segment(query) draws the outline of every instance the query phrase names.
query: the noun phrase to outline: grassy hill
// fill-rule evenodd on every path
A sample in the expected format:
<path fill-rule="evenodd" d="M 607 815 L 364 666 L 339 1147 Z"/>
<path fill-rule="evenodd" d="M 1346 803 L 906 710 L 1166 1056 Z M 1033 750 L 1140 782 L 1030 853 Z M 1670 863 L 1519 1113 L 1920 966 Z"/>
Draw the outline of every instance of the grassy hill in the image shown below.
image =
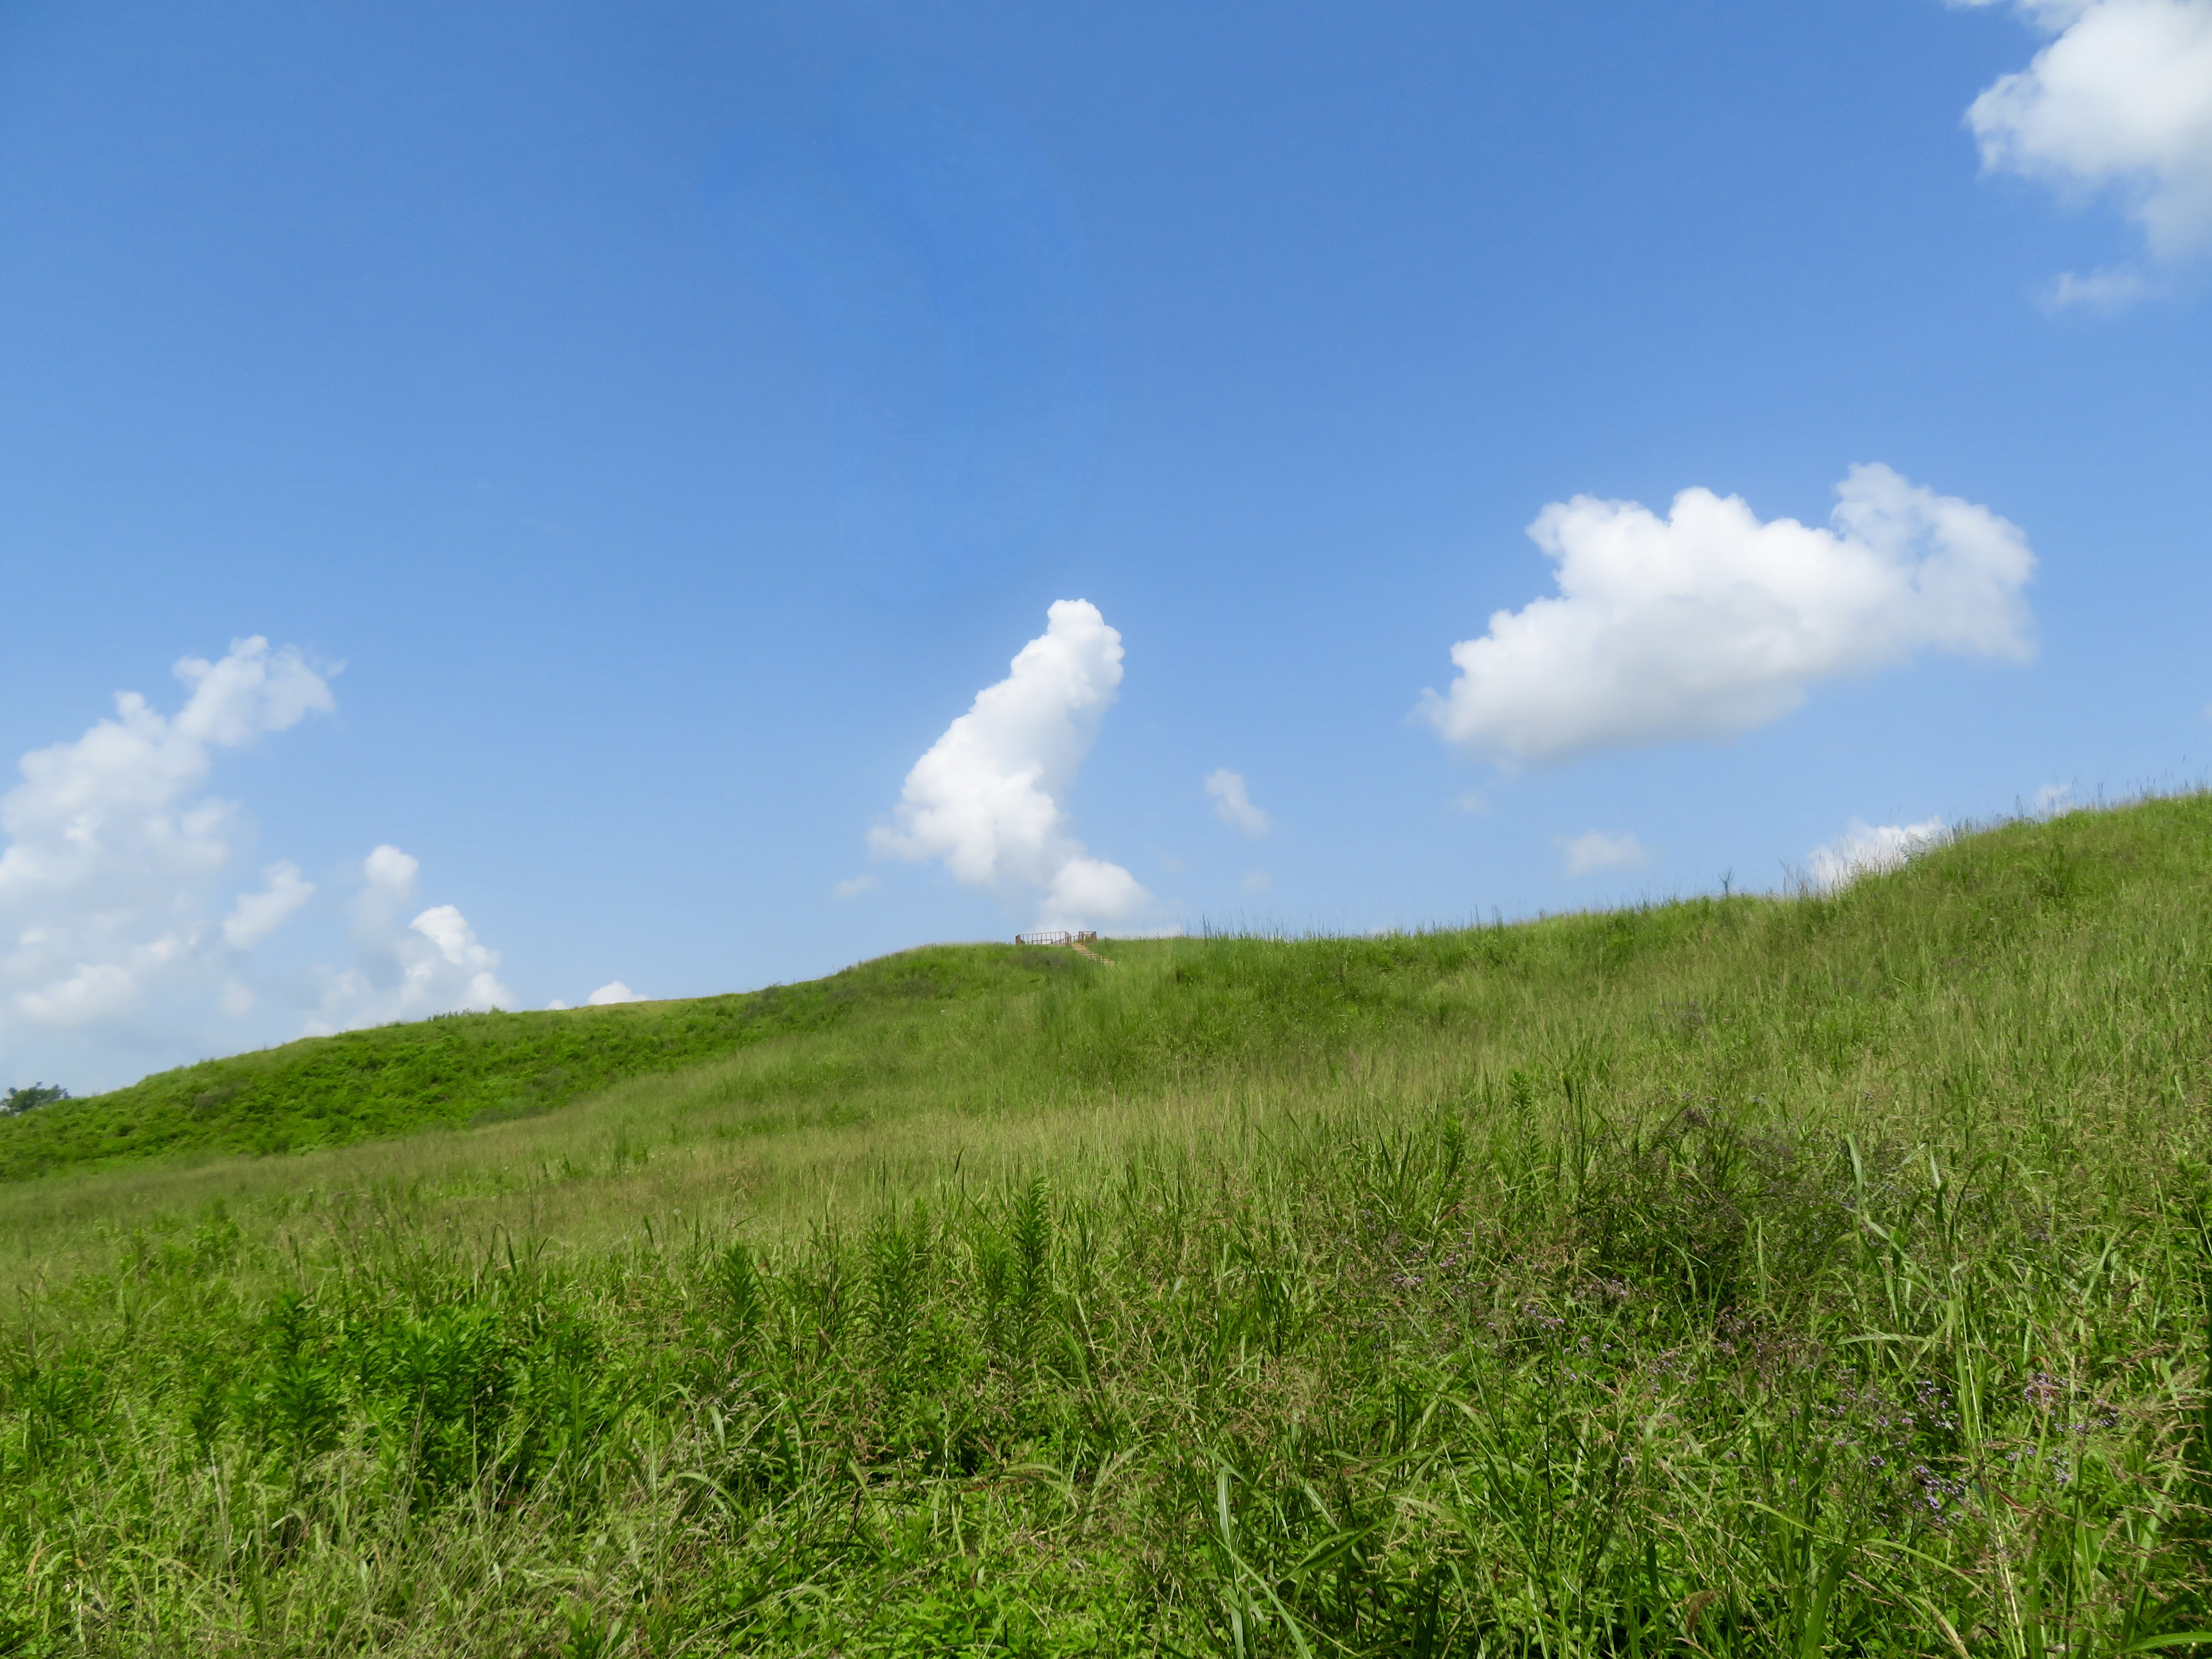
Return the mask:
<path fill-rule="evenodd" d="M 1066 952 L 982 946 L 912 951 L 806 984 L 738 995 L 539 1012 L 464 1014 L 295 1042 L 271 1049 L 176 1068 L 103 1096 L 70 1100 L 0 1121 L 0 1182 L 78 1166 L 197 1152 L 274 1153 L 342 1145 L 433 1126 L 480 1123 L 538 1113 L 624 1079 L 665 1072 L 782 1036 L 823 1030 L 842 1022 L 965 997 L 1014 995 L 1070 969 Z"/>
<path fill-rule="evenodd" d="M 0 1334 L 0 1652 L 563 1654 L 2098 1654 L 2211 1651 L 2212 798 L 2002 826 L 1831 896 L 1710 898 L 1510 927 L 1376 938 L 1117 942 L 1115 965 L 981 946 L 920 951 L 755 999 L 429 1023 L 213 1063 L 11 1125 L 0 1193 L 0 1275 L 17 1294 Z"/>

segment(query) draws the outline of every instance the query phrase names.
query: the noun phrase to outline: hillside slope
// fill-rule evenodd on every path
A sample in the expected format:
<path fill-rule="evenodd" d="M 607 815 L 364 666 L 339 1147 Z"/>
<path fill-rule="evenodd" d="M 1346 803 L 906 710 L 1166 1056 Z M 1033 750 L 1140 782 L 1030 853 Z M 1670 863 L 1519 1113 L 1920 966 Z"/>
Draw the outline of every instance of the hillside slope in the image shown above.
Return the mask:
<path fill-rule="evenodd" d="M 1624 1000 L 1711 1045 L 1756 1046 L 1741 1065 L 1838 1066 L 1896 1045 L 1899 1025 L 1964 994 L 2013 993 L 2049 951 L 2104 953 L 2137 943 L 2136 915 L 2198 905 L 2212 872 L 2212 811 L 2201 795 L 2004 828 L 1960 840 L 1904 872 L 1830 896 L 1706 898 L 1516 925 L 1367 937 L 1115 941 L 1115 969 L 1066 951 L 982 945 L 925 947 L 860 964 L 824 979 L 740 995 L 556 1012 L 453 1016 L 302 1042 L 159 1073 L 128 1088 L 0 1121 L 0 1182 L 78 1166 L 179 1154 L 295 1152 L 545 1112 L 630 1079 L 683 1073 L 761 1048 L 750 1072 L 713 1069 L 717 1095 L 797 1110 L 831 1103 L 849 1117 L 896 1115 L 922 1103 L 979 1111 L 1098 1091 L 1152 1093 L 1226 1075 L 1243 1081 L 1356 1079 L 1363 1067 L 1480 1072 L 1534 1020 L 1583 1017 L 1610 1028 Z"/>
<path fill-rule="evenodd" d="M 1510 926 L 1369 939 L 1117 941 L 1111 969 L 972 946 L 854 969 L 868 993 L 728 1048 L 517 1115 L 276 1157 L 136 1158 L 0 1185 L 0 1652 L 505 1655 L 2212 1655 L 2212 796 L 2000 826 L 1830 895 L 1709 898 Z M 495 1103 L 517 1073 L 496 1043 L 447 1050 L 440 1087 Z"/>
<path fill-rule="evenodd" d="M 997 946 L 923 948 L 871 962 L 819 981 L 743 994 L 560 1011 L 453 1015 L 322 1037 L 174 1069 L 111 1093 L 58 1103 L 0 1122 L 0 1182 L 76 1166 L 194 1152 L 276 1153 L 344 1145 L 433 1126 L 483 1122 L 544 1110 L 626 1079 L 669 1071 L 777 1037 L 816 1031 L 927 1003 L 1013 994 L 1083 967 L 1064 953 Z"/>

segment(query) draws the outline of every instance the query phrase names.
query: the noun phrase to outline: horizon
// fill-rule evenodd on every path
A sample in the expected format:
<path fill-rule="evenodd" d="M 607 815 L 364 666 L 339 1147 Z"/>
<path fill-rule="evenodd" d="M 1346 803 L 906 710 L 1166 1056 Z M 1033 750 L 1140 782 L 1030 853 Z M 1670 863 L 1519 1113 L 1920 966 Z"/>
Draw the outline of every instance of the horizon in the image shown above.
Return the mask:
<path fill-rule="evenodd" d="M 2124 812 L 2134 807 L 2212 793 L 2212 784 L 2199 782 L 2166 790 L 2144 790 L 2118 799 L 2069 801 L 2045 811 L 2026 810 L 1942 826 L 1940 832 L 1897 844 L 1863 846 L 1857 861 L 1825 872 L 1798 871 L 1771 889 L 1741 885 L 1626 898 L 1583 907 L 1379 927 L 1356 933 L 1213 925 L 1204 917 L 1194 929 L 1096 933 L 1097 943 L 1212 942 L 1301 943 L 1417 938 L 1529 926 L 1619 912 L 1650 913 L 1700 901 L 1763 900 L 1787 902 L 1834 896 L 1862 878 L 1893 873 L 1913 858 L 1966 838 L 2086 812 Z M 934 951 L 1023 945 L 1023 939 L 1001 938 L 941 939 L 910 942 L 810 978 L 664 997 L 627 995 L 575 1006 L 461 1007 L 337 1030 L 304 1032 L 249 1048 L 186 1058 L 103 1090 L 66 1093 L 61 1098 L 88 1099 L 126 1090 L 170 1073 L 362 1030 L 387 1030 L 425 1019 L 588 1012 L 593 1007 L 727 999 L 807 985 L 908 955 Z M 1029 948 L 1055 949 L 1059 945 L 1043 944 Z"/>

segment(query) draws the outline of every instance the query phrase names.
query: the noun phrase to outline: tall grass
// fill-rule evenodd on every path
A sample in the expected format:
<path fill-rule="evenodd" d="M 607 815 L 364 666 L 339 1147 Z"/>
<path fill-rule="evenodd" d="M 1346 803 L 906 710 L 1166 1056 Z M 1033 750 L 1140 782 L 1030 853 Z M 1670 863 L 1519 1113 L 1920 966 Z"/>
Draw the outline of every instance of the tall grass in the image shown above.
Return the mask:
<path fill-rule="evenodd" d="M 105 1095 L 47 1104 L 0 1119 L 0 1182 L 91 1166 L 109 1169 L 160 1158 L 242 1152 L 262 1155 L 343 1146 L 431 1127 L 481 1124 L 542 1114 L 626 1079 L 661 1074 L 761 1043 L 859 1023 L 878 1027 L 920 1003 L 1008 995 L 1081 969 L 1066 954 L 1036 949 L 969 948 L 911 950 L 799 986 L 777 986 L 744 994 L 556 1011 L 455 1014 L 330 1036 L 173 1069 Z"/>
<path fill-rule="evenodd" d="M 2207 1649 L 2212 1315 L 2212 801 L 2194 798 L 2001 829 L 1832 896 L 1701 901 L 1534 925 L 1378 939 L 1120 944 L 1120 967 L 803 1033 L 532 1120 L 286 1159 L 58 1177 L 3 1190 L 17 1297 L 0 1374 L 0 1650 L 41 1652 L 1624 1654 L 2093 1654 Z"/>

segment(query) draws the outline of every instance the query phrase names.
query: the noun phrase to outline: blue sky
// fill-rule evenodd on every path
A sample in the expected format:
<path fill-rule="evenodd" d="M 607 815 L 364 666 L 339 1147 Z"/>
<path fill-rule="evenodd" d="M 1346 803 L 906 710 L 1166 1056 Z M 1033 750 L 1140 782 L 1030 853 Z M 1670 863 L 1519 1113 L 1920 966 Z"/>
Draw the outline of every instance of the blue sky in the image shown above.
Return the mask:
<path fill-rule="evenodd" d="M 18 4 L 0 14 L 0 757 L 32 757 L 0 810 L 0 1080 L 100 1087 L 179 1060 L 440 1007 L 705 994 L 807 976 L 903 945 L 1033 925 L 1380 928 L 1780 882 L 1824 848 L 1897 847 L 1914 827 L 2201 779 L 2208 727 L 2206 479 L 2212 477 L 2212 0 L 1176 7 Z"/>

